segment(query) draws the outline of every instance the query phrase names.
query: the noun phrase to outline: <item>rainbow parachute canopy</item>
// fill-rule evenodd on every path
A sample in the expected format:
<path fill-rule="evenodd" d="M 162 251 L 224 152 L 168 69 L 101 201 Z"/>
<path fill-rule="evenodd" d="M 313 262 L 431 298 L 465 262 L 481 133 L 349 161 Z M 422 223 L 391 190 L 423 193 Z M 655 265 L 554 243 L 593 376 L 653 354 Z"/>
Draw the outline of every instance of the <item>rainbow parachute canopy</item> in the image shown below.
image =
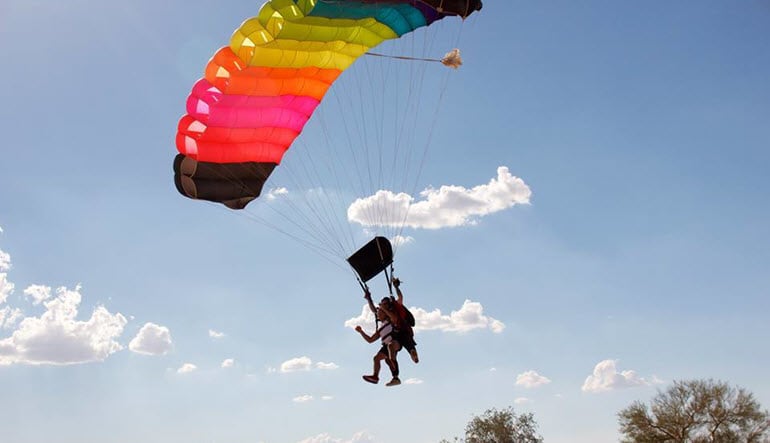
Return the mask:
<path fill-rule="evenodd" d="M 174 160 L 175 182 L 178 191 L 187 197 L 222 203 L 233 209 L 241 209 L 260 195 L 265 182 L 299 134 L 333 82 L 360 56 L 386 40 L 394 39 L 448 16 L 466 17 L 482 7 L 481 0 L 270 0 L 261 7 L 258 15 L 245 21 L 233 34 L 230 45 L 217 51 L 206 66 L 204 76 L 193 87 L 186 106 L 187 112 L 179 121 L 176 143 L 179 154 Z"/>

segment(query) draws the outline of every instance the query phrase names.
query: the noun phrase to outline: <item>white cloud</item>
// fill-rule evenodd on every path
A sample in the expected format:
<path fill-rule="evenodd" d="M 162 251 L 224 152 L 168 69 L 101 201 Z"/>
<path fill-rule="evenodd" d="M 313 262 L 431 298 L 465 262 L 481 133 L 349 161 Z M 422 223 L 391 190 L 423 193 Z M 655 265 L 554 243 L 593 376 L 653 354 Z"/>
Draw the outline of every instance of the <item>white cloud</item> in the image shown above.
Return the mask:
<path fill-rule="evenodd" d="M 529 398 L 523 397 L 519 397 L 514 399 L 514 404 L 519 405 L 521 405 L 531 403 L 531 401 Z"/>
<path fill-rule="evenodd" d="M 221 332 L 216 331 L 211 329 L 209 329 L 208 332 L 210 338 L 218 339 L 221 338 L 225 337 L 225 334 Z"/>
<path fill-rule="evenodd" d="M 235 363 L 234 359 L 230 358 L 228 359 L 226 359 L 221 363 L 221 367 L 224 368 L 229 368 L 233 367 Z"/>
<path fill-rule="evenodd" d="M 284 187 L 280 187 L 276 188 L 271 188 L 267 193 L 265 196 L 268 200 L 274 200 L 281 196 L 287 195 L 290 192 Z"/>
<path fill-rule="evenodd" d="M 625 388 L 641 386 L 648 386 L 657 381 L 657 377 L 651 382 L 637 375 L 635 371 L 629 369 L 618 373 L 617 366 L 617 360 L 608 359 L 600 362 L 595 366 L 592 374 L 587 377 L 581 389 L 585 392 L 595 393 L 608 391 Z"/>
<path fill-rule="evenodd" d="M 142 327 L 134 338 L 129 342 L 129 349 L 134 352 L 146 355 L 162 355 L 168 353 L 172 347 L 172 340 L 169 328 L 149 322 Z"/>
<path fill-rule="evenodd" d="M 500 321 L 484 315 L 481 303 L 466 300 L 458 311 L 451 311 L 448 315 L 444 315 L 438 308 L 429 312 L 421 308 L 415 307 L 408 307 L 415 318 L 415 331 L 426 330 L 438 330 L 446 332 L 453 332 L 464 333 L 476 329 L 489 329 L 495 333 L 500 333 L 505 329 L 505 325 Z M 368 330 L 373 330 L 375 323 L 373 314 L 367 305 L 363 305 L 361 314 L 345 321 L 344 326 L 352 328 L 359 325 Z"/>
<path fill-rule="evenodd" d="M 7 273 L 0 273 L 0 304 L 5 303 L 8 297 L 14 291 L 15 285 L 11 282 L 7 280 Z"/>
<path fill-rule="evenodd" d="M 195 364 L 189 363 L 185 363 L 179 368 L 178 368 L 176 372 L 180 374 L 184 374 L 193 372 L 197 370 L 197 366 Z"/>
<path fill-rule="evenodd" d="M 375 323 L 373 314 L 367 304 L 364 304 L 360 315 L 347 320 L 343 323 L 345 327 L 354 328 L 360 324 L 365 330 L 373 330 Z"/>
<path fill-rule="evenodd" d="M 505 327 L 503 323 L 493 318 L 484 315 L 481 303 L 465 300 L 461 308 L 447 315 L 443 315 L 439 309 L 428 312 L 420 308 L 409 308 L 415 318 L 416 325 L 414 330 L 439 330 L 449 332 L 457 332 L 462 333 L 477 329 L 489 329 L 495 333 L 501 333 Z"/>
<path fill-rule="evenodd" d="M 279 369 L 268 367 L 268 373 L 272 373 L 279 372 L 284 373 L 309 371 L 313 369 L 322 370 L 334 370 L 339 368 L 338 364 L 331 362 L 313 362 L 308 356 L 303 356 L 290 359 L 282 363 Z"/>
<path fill-rule="evenodd" d="M 31 299 L 34 305 L 38 305 L 51 297 L 51 288 L 47 286 L 41 285 L 31 285 L 23 291 L 24 295 Z"/>
<path fill-rule="evenodd" d="M 282 363 L 280 367 L 280 372 L 284 373 L 302 371 L 309 371 L 312 367 L 312 361 L 309 357 L 303 356 L 304 357 L 299 357 L 288 360 Z"/>
<path fill-rule="evenodd" d="M 10 270 L 11 266 L 11 258 L 9 254 L 1 250 L 0 251 L 0 271 L 6 271 Z"/>
<path fill-rule="evenodd" d="M 29 317 L 22 319 L 11 336 L 0 340 L 0 365 L 19 364 L 43 365 L 41 364 L 64 365 L 101 361 L 123 348 L 115 339 L 121 335 L 127 322 L 126 318 L 121 313 L 113 314 L 102 306 L 96 307 L 88 320 L 80 321 L 76 319 L 82 298 L 80 292 L 81 288 L 79 284 L 73 291 L 63 287 L 57 288 L 55 297 L 42 303 L 47 310 L 39 317 Z"/>
<path fill-rule="evenodd" d="M 13 292 L 14 288 L 14 284 L 7 280 L 7 274 L 3 272 L 0 272 L 0 305 L 6 302 L 8 296 Z M 6 271 L 10 270 L 11 266 L 11 258 L 9 254 L 4 252 L 5 251 L 0 250 L 0 271 Z M 0 232 L 2 232 L 1 228 Z"/>
<path fill-rule="evenodd" d="M 19 320 L 23 318 L 23 314 L 21 310 L 17 308 L 12 308 L 9 306 L 0 309 L 0 328 L 8 329 L 14 327 Z"/>
<path fill-rule="evenodd" d="M 338 365 L 332 362 L 327 363 L 323 362 L 317 362 L 315 365 L 317 369 L 326 370 L 332 370 L 337 369 L 340 367 Z"/>
<path fill-rule="evenodd" d="M 333 399 L 333 396 L 329 395 L 323 395 L 322 397 L 321 395 L 321 400 L 328 401 Z"/>
<path fill-rule="evenodd" d="M 395 235 L 391 240 L 393 247 L 397 247 L 408 244 L 412 243 L 414 240 L 414 238 L 410 236 Z"/>
<path fill-rule="evenodd" d="M 313 400 L 313 396 L 311 395 L 306 395 L 308 394 L 299 396 L 293 398 L 292 401 L 296 403 L 305 403 L 309 402 Z"/>
<path fill-rule="evenodd" d="M 528 204 L 531 194 L 531 190 L 522 179 L 511 175 L 507 167 L 502 166 L 497 169 L 497 177 L 491 179 L 488 184 L 479 185 L 469 189 L 461 186 L 448 185 L 442 186 L 437 190 L 432 188 L 425 189 L 419 195 L 424 199 L 416 202 L 413 197 L 405 193 L 395 193 L 382 189 L 370 197 L 355 200 L 347 210 L 348 220 L 366 226 L 403 226 L 414 228 L 436 229 L 477 224 L 477 218 L 509 208 L 517 204 Z"/>
<path fill-rule="evenodd" d="M 516 383 L 517 386 L 521 386 L 527 388 L 534 388 L 542 386 L 551 383 L 551 380 L 539 374 L 533 370 L 529 370 L 517 376 Z"/>
<path fill-rule="evenodd" d="M 423 382 L 423 380 L 416 378 L 409 378 L 404 381 L 405 384 L 413 385 L 422 384 Z"/>
<path fill-rule="evenodd" d="M 355 434 L 354 434 L 352 438 L 348 439 L 335 438 L 326 433 L 320 434 L 316 436 L 301 440 L 299 443 L 373 443 L 377 441 L 376 438 L 367 431 L 361 431 Z"/>

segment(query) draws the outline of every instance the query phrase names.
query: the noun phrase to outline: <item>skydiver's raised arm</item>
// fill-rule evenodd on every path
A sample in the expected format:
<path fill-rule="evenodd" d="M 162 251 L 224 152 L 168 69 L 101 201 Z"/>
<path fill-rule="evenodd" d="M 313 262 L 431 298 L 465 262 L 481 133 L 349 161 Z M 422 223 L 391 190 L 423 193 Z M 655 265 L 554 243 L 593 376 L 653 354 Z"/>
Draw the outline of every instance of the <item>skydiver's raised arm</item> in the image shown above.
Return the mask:
<path fill-rule="evenodd" d="M 396 289 L 397 296 L 397 300 L 399 304 L 403 305 L 403 295 L 401 289 L 400 291 L 400 287 L 401 281 L 397 278 L 393 277 L 392 280 L 393 285 Z"/>

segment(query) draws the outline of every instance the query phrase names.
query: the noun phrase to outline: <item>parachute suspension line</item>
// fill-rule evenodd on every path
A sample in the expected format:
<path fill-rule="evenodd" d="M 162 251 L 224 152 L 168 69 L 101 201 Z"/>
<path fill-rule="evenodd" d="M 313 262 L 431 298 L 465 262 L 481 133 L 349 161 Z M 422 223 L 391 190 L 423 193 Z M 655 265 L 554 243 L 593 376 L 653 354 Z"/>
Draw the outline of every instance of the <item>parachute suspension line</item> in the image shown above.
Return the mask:
<path fill-rule="evenodd" d="M 318 243 L 318 245 L 314 245 L 309 241 L 280 228 L 254 213 L 250 213 L 247 208 L 244 212 L 236 211 L 242 215 L 251 215 L 250 219 L 270 228 L 297 241 L 304 246 L 323 256 L 326 260 L 332 261 L 325 254 L 345 259 L 345 249 L 342 247 L 338 247 L 335 253 L 333 240 L 329 240 L 319 228 L 317 224 L 312 223 L 305 212 L 301 210 L 289 199 L 283 199 L 288 207 L 293 208 L 292 212 L 301 217 L 307 222 L 304 226 L 300 224 L 286 213 L 275 207 L 275 205 L 260 201 L 259 203 L 263 203 L 284 220 L 288 224 L 290 224 Z M 232 171 L 222 172 L 221 170 L 217 170 L 216 174 L 221 178 L 244 188 L 248 188 L 243 178 L 246 174 L 239 175 Z M 248 172 L 248 168 L 244 165 L 242 169 Z"/>
<path fill-rule="evenodd" d="M 324 144 L 331 155 L 320 156 L 326 159 L 328 169 L 334 177 L 338 192 L 337 195 L 337 209 L 342 208 L 348 209 L 344 206 L 348 203 L 343 201 L 344 196 L 341 191 L 344 189 L 354 189 L 355 185 L 350 174 L 342 174 L 338 173 L 337 166 L 341 157 L 342 157 L 336 147 L 337 143 L 333 143 L 325 119 L 325 113 L 318 113 L 318 119 L 323 135 Z M 345 220 L 341 222 L 345 225 L 350 247 L 347 250 L 353 250 L 356 243 L 351 225 L 347 223 L 346 210 L 345 212 Z M 341 177 L 346 178 L 346 183 L 344 187 L 341 182 Z M 345 125 L 346 131 L 348 127 Z"/>
<path fill-rule="evenodd" d="M 410 195 L 413 196 L 416 192 L 420 177 L 425 165 L 434 134 L 439 112 L 445 96 L 449 81 L 449 72 L 446 72 L 440 88 L 440 92 L 436 109 L 433 115 L 433 119 L 429 127 L 428 138 L 419 163 L 418 170 L 411 188 Z M 397 236 L 401 236 L 408 220 L 408 216 L 412 206 L 410 202 L 405 211 L 397 231 Z M 466 19 L 463 19 L 455 38 L 455 47 L 459 46 Z M 456 69 L 463 63 L 459 56 L 459 50 L 456 49 L 445 55 L 445 58 L 453 58 L 456 54 L 458 63 L 454 68 Z M 394 256 L 400 244 L 397 241 L 394 247 Z"/>
<path fill-rule="evenodd" d="M 385 266 L 383 270 L 387 282 L 389 293 L 392 297 L 393 292 L 392 289 L 392 285 L 391 278 L 388 274 L 387 266 Z M 379 241 L 376 241 L 377 249 L 378 247 L 378 252 L 380 256 L 381 264 L 385 264 L 385 258 L 381 248 L 380 245 Z M 392 272 L 392 261 L 391 263 L 391 274 Z"/>
<path fill-rule="evenodd" d="M 375 137 L 373 151 L 376 156 L 376 170 L 374 174 L 370 170 L 368 188 L 365 194 L 367 196 L 371 196 L 378 190 L 382 188 L 383 170 L 384 132 L 385 100 L 378 100 L 361 100 L 362 104 L 366 101 L 371 104 L 371 114 L 374 118 L 370 119 L 371 125 L 367 124 L 366 117 L 369 114 L 364 111 L 362 106 L 362 125 L 365 129 L 371 126 Z M 366 84 L 367 88 L 371 90 L 373 85 L 381 85 L 381 90 L 384 91 L 388 90 L 383 69 L 373 69 L 370 63 L 366 62 L 361 65 L 365 71 L 367 80 Z M 382 216 L 381 202 L 377 202 L 377 208 L 371 208 L 366 217 L 372 220 L 378 216 Z M 370 169 L 374 159 L 368 149 L 369 136 L 365 141 L 367 148 L 367 165 Z M 363 95 L 363 86 L 362 84 L 360 93 Z"/>
<path fill-rule="evenodd" d="M 280 198 L 275 204 L 268 204 L 266 205 L 279 215 L 288 223 L 294 226 L 300 230 L 320 244 L 331 250 L 335 249 L 335 244 L 334 235 L 329 232 L 328 225 L 323 223 L 314 223 L 313 220 L 323 220 L 315 206 L 315 203 L 309 199 L 305 191 L 300 190 L 296 195 L 303 201 L 307 210 L 303 210 L 294 200 L 294 197 L 289 196 Z M 305 222 L 303 226 L 287 214 L 275 206 L 283 204 L 290 213 L 295 215 Z M 344 257 L 344 248 L 340 248 L 337 244 L 337 256 Z M 282 172 L 292 178 L 293 171 L 289 168 L 285 168 Z M 295 176 L 294 178 L 295 188 L 300 189 L 302 188 Z M 304 166 L 303 162 L 298 162 Z"/>
<path fill-rule="evenodd" d="M 318 168 L 314 166 L 318 164 L 312 156 L 311 149 L 306 148 L 302 150 L 308 157 L 309 161 L 298 162 L 304 170 L 303 177 L 308 177 L 312 182 L 315 178 L 313 189 L 309 190 L 303 195 L 307 206 L 314 215 L 319 224 L 323 226 L 326 232 L 329 242 L 336 245 L 342 256 L 345 255 L 346 248 L 342 243 L 344 228 L 339 221 L 339 218 L 334 216 L 334 205 L 331 200 L 333 191 L 321 188 L 322 181 L 319 174 Z"/>
<path fill-rule="evenodd" d="M 358 181 L 358 190 L 357 194 L 365 197 L 370 187 L 366 186 L 367 180 L 364 178 L 367 174 L 369 178 L 368 182 L 371 183 L 371 166 L 368 160 L 369 156 L 368 142 L 361 132 L 360 127 L 367 125 L 356 122 L 353 116 L 358 115 L 362 120 L 365 116 L 364 112 L 354 112 L 350 114 L 341 111 L 340 116 L 347 135 L 346 139 L 351 158 L 353 163 L 353 167 L 348 168 L 353 170 Z M 356 86 L 359 105 L 363 111 L 362 96 L 363 98 L 362 88 L 358 76 L 352 76 L 339 80 L 353 82 L 350 89 L 346 88 L 331 88 L 333 93 L 341 110 L 344 109 L 355 109 L 355 101 L 352 97 L 351 89 Z M 357 141 L 361 148 L 357 149 L 353 146 L 354 140 L 350 128 L 351 124 L 356 129 Z M 352 69 L 361 68 L 354 65 Z M 347 171 L 347 173 L 353 175 L 352 171 Z M 371 216 L 367 210 L 367 217 Z"/>
<path fill-rule="evenodd" d="M 403 169 L 408 172 L 401 175 L 400 188 L 405 190 L 412 199 L 415 194 L 416 184 L 418 183 L 431 142 L 431 136 L 418 142 L 416 139 L 418 119 L 414 118 L 410 121 L 411 127 L 407 128 L 407 122 L 403 121 L 402 134 L 408 138 L 407 143 L 411 146 L 420 146 L 420 148 L 408 150 L 408 154 L 403 157 Z M 440 108 L 441 100 L 437 103 L 435 108 L 423 113 L 423 94 L 419 94 L 413 89 L 423 90 L 427 73 L 427 65 L 416 65 L 422 68 L 416 72 L 410 69 L 411 77 L 409 93 L 411 98 L 414 93 L 416 100 L 410 100 L 410 106 L 414 106 L 413 115 L 420 115 L 427 113 L 431 113 L 435 116 L 427 126 L 429 135 L 434 129 L 437 121 L 437 115 Z M 393 221 L 394 237 L 401 237 L 413 200 L 410 199 L 401 213 L 394 215 Z M 432 52 L 435 39 L 428 30 L 421 45 L 424 54 Z M 407 183 L 414 174 L 414 185 L 410 191 Z M 396 241 L 394 247 L 394 254 L 402 242 Z M 414 162 L 419 160 L 418 166 L 415 168 Z M 400 222 L 395 220 L 400 216 Z M 439 32 L 434 28 L 433 31 Z"/>
<path fill-rule="evenodd" d="M 229 213 L 235 212 L 235 213 L 252 221 L 259 223 L 284 235 L 296 241 L 303 246 L 339 268 L 344 269 L 344 268 L 338 261 L 329 257 L 339 258 L 333 251 L 326 249 L 290 233 L 265 219 L 247 211 L 233 211 L 216 202 L 205 201 L 206 203 L 216 207 Z"/>
<path fill-rule="evenodd" d="M 400 104 L 401 78 L 399 69 L 394 67 L 393 58 L 382 58 L 380 62 L 385 65 L 386 69 L 381 69 L 382 77 L 382 89 L 384 97 L 380 101 L 383 108 L 382 116 L 386 116 L 385 109 L 386 105 L 391 106 L 394 111 L 392 114 L 393 134 L 398 134 L 398 111 L 401 109 Z M 377 190 L 383 189 L 384 190 L 393 188 L 393 178 L 396 174 L 395 166 L 388 168 L 384 166 L 386 149 L 385 148 L 385 129 L 386 123 L 383 117 L 381 123 L 380 158 L 379 156 L 380 168 L 385 171 L 378 184 Z M 392 212 L 391 205 L 387 200 L 382 199 L 378 199 L 377 220 L 377 226 L 382 228 L 386 237 L 392 238 L 392 232 L 389 231 L 388 227 Z M 398 155 L 399 147 L 398 138 L 393 138 L 393 147 L 388 147 L 393 153 L 394 158 Z M 384 93 L 390 90 L 396 91 L 391 95 Z M 393 84 L 386 84 L 386 81 L 393 82 Z M 391 101 L 384 99 L 389 97 Z M 393 75 L 385 75 L 391 73 L 392 71 Z"/>
<path fill-rule="evenodd" d="M 326 200 L 328 204 L 328 209 L 331 211 L 330 218 L 336 220 L 339 231 L 344 234 L 339 238 L 341 244 L 346 241 L 347 245 L 343 247 L 346 252 L 354 249 L 355 241 L 352 228 L 346 219 L 342 219 L 339 215 L 339 210 L 346 207 L 346 202 L 342 201 L 345 196 L 341 193 L 343 189 L 355 189 L 355 184 L 349 174 L 339 173 L 340 158 L 351 158 L 342 155 L 336 147 L 337 143 L 333 143 L 325 117 L 325 112 L 317 113 L 317 121 L 321 129 L 323 136 L 323 143 L 326 149 L 326 155 L 319 156 L 325 160 L 327 171 L 334 177 L 334 181 L 337 187 L 337 192 L 325 194 Z M 352 156 L 356 156 L 356 152 L 352 148 L 351 139 L 349 129 L 345 120 L 341 119 L 348 135 L 345 139 Z M 336 93 L 331 92 L 336 98 L 341 107 L 342 105 Z M 341 178 L 345 178 L 346 183 L 344 187 Z M 310 149 L 305 149 L 306 152 L 310 152 Z M 345 241 L 341 237 L 345 237 Z"/>
<path fill-rule="evenodd" d="M 415 61 L 434 62 L 442 64 L 453 69 L 458 69 L 462 64 L 462 59 L 458 49 L 454 49 L 449 52 L 441 59 L 433 58 L 426 58 L 406 56 L 398 56 L 372 52 L 367 52 L 366 55 L 380 57 L 404 60 Z"/>
<path fill-rule="evenodd" d="M 317 226 L 312 223 L 308 223 L 304 226 L 282 211 L 274 205 L 259 201 L 265 206 L 282 218 L 287 224 L 291 224 L 297 229 L 304 232 L 304 234 L 316 241 L 319 245 L 315 245 L 308 241 L 283 229 L 279 228 L 264 218 L 259 216 L 247 209 L 243 211 L 235 211 L 241 215 L 245 215 L 253 221 L 257 222 L 293 239 L 329 260 L 328 256 L 323 254 L 344 258 L 345 254 L 339 250 L 335 253 L 333 249 L 328 241 L 324 242 L 322 233 L 319 231 Z M 217 171 L 217 175 L 223 179 L 236 184 L 244 188 L 248 188 L 244 180 L 239 175 L 232 172 L 223 172 Z M 308 221 L 307 215 L 302 211 L 295 209 L 293 212 Z M 287 199 L 287 204 L 296 208 L 292 201 Z M 242 167 L 245 172 L 249 169 L 244 165 Z"/>

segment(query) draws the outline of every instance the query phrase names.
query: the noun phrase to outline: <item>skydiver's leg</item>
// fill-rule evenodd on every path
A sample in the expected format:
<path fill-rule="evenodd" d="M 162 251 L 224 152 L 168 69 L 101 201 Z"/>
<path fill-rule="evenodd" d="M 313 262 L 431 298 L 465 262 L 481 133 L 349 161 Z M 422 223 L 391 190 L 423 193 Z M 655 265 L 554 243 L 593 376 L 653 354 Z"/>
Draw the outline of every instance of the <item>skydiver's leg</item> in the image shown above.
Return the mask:
<path fill-rule="evenodd" d="M 386 361 L 391 371 L 393 377 L 391 381 L 386 384 L 386 386 L 392 386 L 399 385 L 401 382 L 399 378 L 399 366 L 397 360 L 397 354 L 401 347 L 399 343 L 395 340 L 390 343 L 388 347 L 388 351 L 390 356 Z"/>
<path fill-rule="evenodd" d="M 384 345 L 374 357 L 373 360 L 373 375 L 364 375 L 363 378 L 365 381 L 376 384 L 379 380 L 379 374 L 381 367 L 381 360 L 386 360 L 387 364 L 387 350 Z"/>

